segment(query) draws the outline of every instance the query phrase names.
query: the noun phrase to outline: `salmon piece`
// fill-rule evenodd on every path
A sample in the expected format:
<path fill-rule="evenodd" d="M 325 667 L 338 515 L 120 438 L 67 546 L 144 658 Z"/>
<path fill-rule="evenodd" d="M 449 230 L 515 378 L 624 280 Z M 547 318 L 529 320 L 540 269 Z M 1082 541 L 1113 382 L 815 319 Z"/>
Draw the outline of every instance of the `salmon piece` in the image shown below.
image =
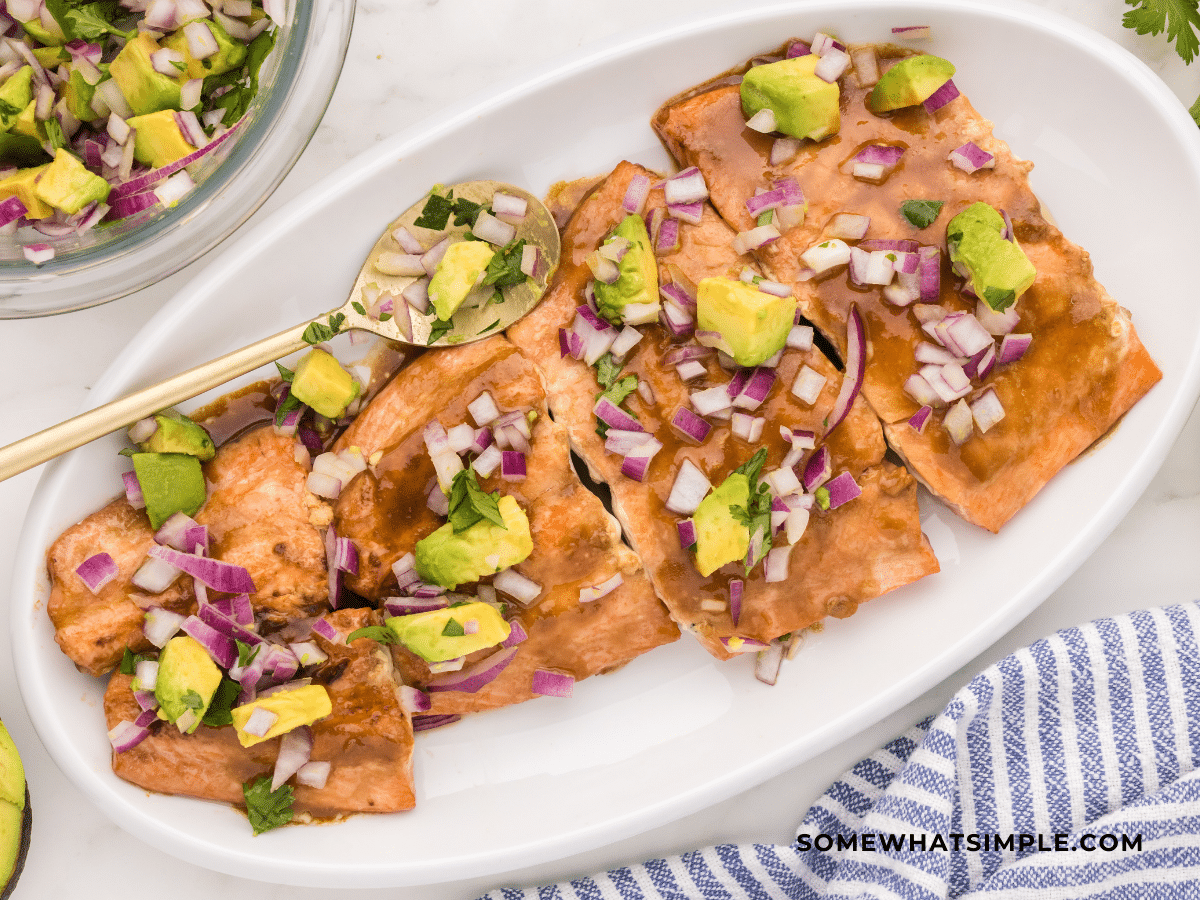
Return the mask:
<path fill-rule="evenodd" d="M 295 460 L 293 440 L 264 427 L 222 447 L 204 467 L 209 496 L 195 519 L 209 528 L 211 556 L 247 568 L 257 588 L 251 599 L 264 634 L 280 629 L 294 618 L 311 617 L 329 609 L 323 534 L 314 523 L 330 509 L 305 489 L 306 469 Z M 137 653 L 152 647 L 142 633 L 143 609 L 159 605 L 184 615 L 196 611 L 192 578 L 180 577 L 161 594 L 147 595 L 130 582 L 155 540 L 146 512 L 132 509 L 122 497 L 65 531 L 50 548 L 47 558 L 51 587 L 48 609 L 60 647 L 80 669 L 96 676 L 108 673 L 119 663 L 126 647 Z M 117 564 L 120 574 L 94 596 L 74 571 L 83 560 L 100 551 L 108 552 Z"/>
<path fill-rule="evenodd" d="M 357 812 L 390 812 L 411 809 L 415 803 L 412 770 L 413 735 L 410 716 L 403 711 L 389 652 L 371 639 L 359 638 L 347 646 L 344 636 L 361 627 L 380 624 L 379 614 L 367 609 L 346 609 L 329 613 L 326 619 L 338 629 L 341 639 L 332 642 L 313 636 L 330 659 L 304 673 L 328 688 L 333 712 L 311 726 L 313 734 L 312 760 L 332 762 L 326 786 L 318 789 L 289 781 L 294 787 L 294 811 L 300 820 L 332 817 Z M 188 736 L 164 721 L 153 725 L 150 735 L 132 749 L 112 755 L 114 774 L 146 790 L 244 806 L 243 785 L 261 776 L 272 774 L 282 738 L 274 738 L 248 748 L 242 747 L 231 724 L 216 728 L 202 725 Z M 141 713 L 130 687 L 131 677 L 117 673 L 111 677 L 104 698 L 105 719 L 109 730 L 123 720 L 132 721 Z"/>
<path fill-rule="evenodd" d="M 849 471 L 862 489 L 862 496 L 832 511 L 814 510 L 807 531 L 791 549 L 787 581 L 767 583 L 761 563 L 747 577 L 740 562 L 727 564 L 706 578 L 699 576 L 691 552 L 681 547 L 676 525 L 682 517 L 666 509 L 666 502 L 683 461 L 692 461 L 715 486 L 763 445 L 768 452 L 764 473 L 779 467 L 788 449 L 779 428 L 811 430 L 820 443 L 841 382 L 840 372 L 817 350 L 787 350 L 776 369 L 776 380 L 764 404 L 753 413 L 766 419 L 762 439 L 753 446 L 735 435 L 727 422 L 718 422 L 701 446 L 677 436 L 669 424 L 678 408 L 689 406 L 689 392 L 726 383 L 731 378 L 710 355 L 703 378 L 685 384 L 664 356 L 681 342 L 660 325 L 642 326 L 643 338 L 628 355 L 623 370 L 651 387 L 653 404 L 635 393 L 624 404 L 665 447 L 652 460 L 645 482 L 621 475 L 621 457 L 605 451 L 592 410 L 600 388 L 591 366 L 560 354 L 558 330 L 570 326 L 591 274 L 584 261 L 625 215 L 620 205 L 632 177 L 647 171 L 625 161 L 581 204 L 564 233 L 562 262 L 549 293 L 533 312 L 509 329 L 510 339 L 539 366 L 555 419 L 565 425 L 572 444 L 595 478 L 611 487 L 613 508 L 673 617 L 715 656 L 728 658 L 724 640 L 737 636 L 766 642 L 811 625 L 829 615 L 847 616 L 861 603 L 938 570 L 937 561 L 919 526 L 915 482 L 904 470 L 883 459 L 886 449 L 878 420 L 860 398 L 827 441 L 836 472 Z M 753 261 L 732 248 L 733 233 L 712 208 L 707 206 L 698 225 L 682 225 L 680 250 L 659 257 L 660 280 L 693 285 L 709 275 L 737 275 Z M 802 404 L 789 389 L 806 364 L 827 379 L 815 405 Z M 736 624 L 728 604 L 731 581 L 745 581 L 741 613 Z M 650 209 L 662 203 L 662 193 L 651 191 Z"/>
<path fill-rule="evenodd" d="M 219 449 L 217 455 L 204 467 L 209 496 L 195 519 L 208 527 L 211 556 L 248 569 L 257 588 L 250 598 L 264 634 L 277 630 L 293 619 L 314 616 L 329 609 L 326 558 L 323 535 L 317 523 L 327 524 L 328 506 L 306 490 L 307 469 L 295 459 L 296 439 L 278 434 L 270 426 L 258 428 Z"/>
<path fill-rule="evenodd" d="M 154 543 L 154 532 L 144 510 L 134 510 L 123 496 L 63 532 L 50 548 L 46 556 L 51 589 L 47 607 L 60 648 L 80 670 L 96 676 L 110 672 L 120 661 L 126 647 L 137 653 L 153 648 L 142 632 L 144 608 L 155 604 L 186 615 L 195 605 L 191 579 L 181 578 L 160 594 L 150 596 L 132 584 L 132 577 L 145 560 L 147 551 Z M 91 593 L 75 570 L 88 557 L 100 552 L 110 553 L 120 573 L 96 594 Z"/>
<path fill-rule="evenodd" d="M 448 428 L 471 419 L 466 407 L 486 390 L 502 412 L 523 409 L 535 411 L 524 480 L 502 481 L 498 473 L 479 480 L 483 489 L 513 496 L 529 518 L 534 552 L 514 569 L 544 588 L 531 605 L 515 609 L 515 617 L 529 635 L 510 664 L 494 680 L 475 693 L 448 691 L 432 693 L 432 714 L 457 714 L 495 708 L 533 698 L 532 677 L 536 669 L 551 669 L 581 679 L 619 667 L 642 653 L 678 638 L 678 631 L 657 599 L 637 557 L 620 541 L 620 529 L 598 498 L 584 487 L 571 467 L 567 435 L 548 415 L 544 391 L 535 368 L 502 335 L 459 348 L 428 353 L 403 368 L 340 437 L 334 450 L 357 446 L 372 465 L 347 485 L 336 502 L 334 528 L 359 547 L 359 576 L 346 578 L 348 588 L 375 602 L 397 591 L 391 565 L 444 522 L 427 507 L 426 494 L 437 478 L 422 437 L 426 424 L 435 418 Z M 398 645 L 392 651 L 406 683 L 426 687 L 432 674 L 423 660 Z M 580 603 L 580 591 L 620 574 L 623 584 L 599 600 Z M 467 658 L 467 666 L 494 651 L 486 649 Z M 456 595 L 473 594 L 475 585 L 460 585 Z"/>
<path fill-rule="evenodd" d="M 758 251 L 771 276 L 794 287 L 804 313 L 844 355 L 849 307 L 855 303 L 863 319 L 871 349 L 862 393 L 883 422 L 889 444 L 904 459 L 915 476 L 962 517 L 995 533 L 1067 463 L 1102 436 L 1162 377 L 1137 335 L 1130 317 L 1094 278 L 1090 257 L 1048 221 L 1028 183 L 1029 162 L 1017 158 L 963 95 L 931 114 L 918 106 L 876 116 L 865 107 L 867 93 L 852 72 L 842 78 L 841 131 L 820 143 L 804 141 L 796 157 L 771 166 L 772 137 L 746 129 L 737 85 L 726 79 L 668 101 L 652 121 L 665 146 L 681 166 L 696 165 L 704 172 L 717 211 L 737 230 L 753 225 L 745 203 L 758 190 L 787 175 L 796 178 L 809 204 L 805 221 Z M 913 350 L 927 338 L 916 315 L 928 303 L 898 308 L 885 300 L 879 287 L 850 286 L 845 267 L 815 278 L 798 257 L 825 238 L 832 218 L 841 211 L 870 217 L 869 239 L 906 239 L 942 250 L 941 293 L 936 305 L 946 311 L 975 311 L 975 299 L 963 294 L 947 260 L 945 225 L 961 210 L 979 199 L 1008 212 L 1017 240 L 1039 273 L 1033 285 L 1015 304 L 1020 318 L 1013 331 L 1034 335 L 1029 351 L 1018 361 L 995 367 L 987 378 L 975 383 L 968 402 L 993 389 L 1005 412 L 1001 422 L 956 446 L 942 425 L 945 408 L 937 408 L 921 434 L 906 424 L 920 406 L 902 388 L 907 378 L 919 369 Z M 881 185 L 857 179 L 851 173 L 853 157 L 869 143 L 905 148 L 899 163 Z M 951 165 L 946 156 L 969 140 L 995 155 L 995 167 L 969 174 Z M 916 228 L 899 211 L 909 198 L 945 201 L 937 220 L 927 228 Z M 883 69 L 908 51 L 879 47 Z"/>

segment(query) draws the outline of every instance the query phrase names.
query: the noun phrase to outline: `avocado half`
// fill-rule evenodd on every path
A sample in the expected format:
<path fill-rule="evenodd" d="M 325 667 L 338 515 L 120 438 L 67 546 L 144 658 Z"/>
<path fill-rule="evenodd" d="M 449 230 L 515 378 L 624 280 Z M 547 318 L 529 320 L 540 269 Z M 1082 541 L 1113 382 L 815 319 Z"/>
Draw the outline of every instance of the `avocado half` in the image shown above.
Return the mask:
<path fill-rule="evenodd" d="M 2 722 L 0 722 L 0 782 L 0 806 L 7 808 L 0 811 L 0 815 L 4 815 L 6 827 L 0 828 L 0 837 L 4 842 L 4 846 L 0 846 L 0 859 L 6 871 L 0 871 L 0 877 L 3 881 L 0 890 L 0 900 L 7 900 L 15 887 L 22 872 L 29 848 L 32 831 L 32 809 L 28 785 L 18 753 Z M 13 801 L 23 794 L 23 807 L 19 813 L 19 827 L 15 827 L 17 810 Z M 20 778 L 19 786 L 15 782 Z"/>

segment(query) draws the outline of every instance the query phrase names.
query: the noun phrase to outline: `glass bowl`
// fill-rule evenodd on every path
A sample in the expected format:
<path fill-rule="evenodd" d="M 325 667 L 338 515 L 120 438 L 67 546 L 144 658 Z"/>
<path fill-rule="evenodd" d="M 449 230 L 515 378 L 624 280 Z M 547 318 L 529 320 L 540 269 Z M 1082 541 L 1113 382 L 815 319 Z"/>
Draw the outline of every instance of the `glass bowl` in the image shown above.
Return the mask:
<path fill-rule="evenodd" d="M 33 317 L 82 309 L 112 300 L 169 276 L 212 249 L 250 217 L 281 182 L 309 142 L 332 96 L 349 45 L 356 0 L 288 0 L 288 17 L 279 32 L 274 50 L 263 64 L 259 90 L 238 133 L 226 142 L 231 147 L 199 160 L 192 173 L 198 186 L 171 209 L 156 208 L 81 234 L 55 238 L 39 235 L 37 240 L 55 247 L 56 257 L 38 267 L 26 260 L 17 242 L 0 245 L 0 319 Z"/>

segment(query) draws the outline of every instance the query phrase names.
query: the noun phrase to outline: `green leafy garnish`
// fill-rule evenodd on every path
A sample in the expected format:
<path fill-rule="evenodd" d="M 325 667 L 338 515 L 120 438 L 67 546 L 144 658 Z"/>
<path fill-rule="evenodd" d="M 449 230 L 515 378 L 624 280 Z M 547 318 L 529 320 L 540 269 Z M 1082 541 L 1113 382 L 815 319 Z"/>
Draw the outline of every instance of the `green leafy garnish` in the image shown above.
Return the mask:
<path fill-rule="evenodd" d="M 274 791 L 270 790 L 271 778 L 264 775 L 244 785 L 243 791 L 248 819 L 256 835 L 289 823 L 293 816 L 292 809 L 294 792 L 292 787 L 285 784 Z"/>
<path fill-rule="evenodd" d="M 1140 35 L 1157 35 L 1165 30 L 1169 41 L 1174 42 L 1176 51 L 1185 63 L 1190 64 L 1200 49 L 1200 41 L 1197 37 L 1196 29 L 1200 29 L 1200 17 L 1197 0 L 1126 0 L 1126 5 L 1135 7 L 1124 14 L 1122 23 L 1125 27 L 1133 29 Z"/>
<path fill-rule="evenodd" d="M 204 82 L 204 96 L 227 85 L 230 89 L 213 103 L 213 107 L 226 110 L 221 123 L 230 127 L 243 117 L 258 89 L 259 72 L 264 61 L 274 46 L 276 30 L 267 30 L 255 37 L 248 46 L 246 60 L 241 68 L 219 76 L 208 76 Z"/>
<path fill-rule="evenodd" d="M 491 323 L 483 328 L 477 333 L 484 334 L 496 328 L 500 325 L 500 320 L 496 319 Z"/>
<path fill-rule="evenodd" d="M 60 124 L 56 118 L 52 117 L 43 122 L 45 128 L 48 140 L 52 147 L 56 149 L 63 148 L 66 144 L 66 139 Z"/>
<path fill-rule="evenodd" d="M 984 293 L 984 299 L 993 310 L 1000 311 L 1004 311 L 1016 301 L 1016 293 L 1011 289 L 1002 289 L 990 286 L 985 288 Z"/>
<path fill-rule="evenodd" d="M 110 33 L 130 40 L 136 36 L 136 31 L 125 31 L 115 26 L 115 20 L 122 12 L 116 2 L 98 2 L 82 3 L 77 0 L 47 0 L 46 7 L 60 27 L 68 41 L 76 39 L 87 41 L 98 41 Z"/>
<path fill-rule="evenodd" d="M 427 344 L 431 346 L 449 332 L 453 328 L 453 324 L 450 320 L 435 319 L 431 325 L 431 329 Z"/>
<path fill-rule="evenodd" d="M 181 694 L 180 701 L 188 710 L 198 710 L 204 707 L 204 699 L 194 690 L 189 689 Z"/>
<path fill-rule="evenodd" d="M 275 426 L 282 427 L 288 414 L 293 411 L 302 408 L 304 405 L 299 399 L 289 392 L 283 400 L 277 404 L 275 412 Z"/>
<path fill-rule="evenodd" d="M 457 198 L 453 200 L 454 226 L 466 225 L 470 228 L 474 226 L 481 211 L 487 208 L 486 204 L 476 203 L 463 198 Z"/>
<path fill-rule="evenodd" d="M 123 656 L 119 665 L 119 670 L 121 674 L 132 676 L 136 674 L 136 667 L 138 663 L 153 658 L 144 654 L 134 654 L 126 647 L 123 652 Z"/>
<path fill-rule="evenodd" d="M 256 656 L 261 645 L 251 645 L 235 639 L 235 642 L 238 654 L 238 666 L 244 667 L 250 664 Z"/>
<path fill-rule="evenodd" d="M 6 118 L 15 117 L 21 112 L 20 108 L 4 100 L 0 100 L 0 116 Z"/>
<path fill-rule="evenodd" d="M 456 619 L 451 616 L 447 621 L 441 633 L 442 636 L 465 636 L 465 631 L 463 625 Z"/>
<path fill-rule="evenodd" d="M 361 315 L 366 315 L 366 310 L 362 303 L 358 301 L 353 301 L 351 305 L 356 312 Z"/>
<path fill-rule="evenodd" d="M 328 316 L 327 324 L 316 321 L 310 323 L 303 333 L 302 338 L 307 344 L 314 345 L 330 340 L 340 332 L 345 320 L 345 314 L 339 312 Z"/>
<path fill-rule="evenodd" d="M 523 239 L 516 239 L 508 244 L 500 251 L 494 254 L 487 267 L 482 283 L 486 285 L 494 285 L 499 288 L 520 284 L 526 279 L 526 275 L 520 269 L 524 247 L 527 242 Z"/>
<path fill-rule="evenodd" d="M 415 226 L 439 230 L 445 229 L 448 223 L 450 215 L 453 209 L 452 191 L 449 196 L 443 196 L 433 191 L 429 197 L 419 216 L 414 222 Z"/>
<path fill-rule="evenodd" d="M 231 711 L 241 692 L 241 684 L 225 676 L 220 683 L 202 720 L 203 725 L 214 727 L 221 727 L 233 723 Z"/>
<path fill-rule="evenodd" d="M 294 371 L 285 367 L 277 361 L 275 364 L 280 375 L 281 380 L 285 383 L 292 383 L 294 376 Z"/>
<path fill-rule="evenodd" d="M 596 374 L 597 380 L 603 390 L 610 388 L 618 376 L 623 366 L 615 360 L 610 352 L 606 352 L 596 363 Z"/>
<path fill-rule="evenodd" d="M 764 558 L 772 545 L 772 531 L 770 522 L 772 499 L 768 484 L 759 478 L 767 456 L 767 448 L 760 448 L 747 462 L 738 467 L 735 471 L 746 476 L 749 484 L 749 498 L 746 507 L 735 505 L 730 507 L 730 512 L 734 519 L 747 527 L 750 534 L 752 548 L 756 534 L 761 532 L 761 543 L 756 554 L 752 558 L 749 554 L 745 560 L 746 574 L 750 572 L 760 559 Z"/>
<path fill-rule="evenodd" d="M 606 397 L 615 405 L 619 405 L 631 394 L 638 389 L 638 377 L 634 374 L 630 374 L 624 377 L 612 382 L 597 395 L 597 401 Z M 601 437 L 607 436 L 608 426 L 604 421 L 598 421 L 596 432 Z M 636 414 L 629 410 L 623 410 L 636 419 Z"/>
<path fill-rule="evenodd" d="M 507 528 L 498 507 L 499 491 L 487 493 L 479 485 L 474 469 L 467 468 L 458 472 L 454 477 L 448 499 L 448 518 L 454 533 L 459 533 L 484 519 L 502 528 Z"/>
<path fill-rule="evenodd" d="M 912 225 L 918 228 L 925 228 L 932 224 L 937 217 L 945 201 L 921 200 L 907 200 L 901 206 L 901 212 Z"/>
<path fill-rule="evenodd" d="M 373 625 L 360 628 L 352 632 L 347 636 L 346 643 L 349 644 L 360 638 L 367 638 L 381 644 L 399 644 L 399 638 L 391 628 L 385 625 Z"/>

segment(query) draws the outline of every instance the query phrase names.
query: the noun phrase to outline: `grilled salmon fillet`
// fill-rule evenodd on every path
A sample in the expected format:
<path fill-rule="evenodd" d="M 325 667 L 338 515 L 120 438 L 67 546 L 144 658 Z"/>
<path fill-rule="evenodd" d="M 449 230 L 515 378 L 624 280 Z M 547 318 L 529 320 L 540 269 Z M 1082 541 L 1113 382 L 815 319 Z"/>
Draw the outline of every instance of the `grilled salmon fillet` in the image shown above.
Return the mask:
<path fill-rule="evenodd" d="M 877 116 L 865 105 L 868 92 L 852 70 L 841 78 L 841 130 L 821 142 L 803 141 L 794 158 L 771 165 L 772 137 L 746 128 L 736 79 L 728 77 L 670 100 L 653 116 L 653 126 L 680 166 L 698 166 L 706 178 L 715 207 L 736 230 L 753 226 L 745 201 L 783 177 L 795 177 L 809 205 L 804 222 L 755 252 L 771 276 L 794 287 L 803 313 L 844 354 L 849 306 L 855 303 L 865 323 L 870 354 L 862 393 L 883 422 L 889 445 L 907 462 L 912 473 L 961 516 L 995 533 L 1065 465 L 1104 434 L 1162 375 L 1138 337 L 1129 316 L 1094 278 L 1090 257 L 1046 218 L 1026 178 L 1033 164 L 1017 158 L 963 95 L 930 114 L 920 105 Z M 913 351 L 926 337 L 916 316 L 925 303 L 900 308 L 884 300 L 881 288 L 849 284 L 845 267 L 814 278 L 799 255 L 826 238 L 833 217 L 842 212 L 871 217 L 867 239 L 901 239 L 941 248 L 941 290 L 937 303 L 944 311 L 975 311 L 977 301 L 962 292 L 946 253 L 945 230 L 951 217 L 978 200 L 1008 213 L 1018 242 L 1038 271 L 1032 287 L 1018 299 L 1015 333 L 1032 334 L 1030 349 L 1018 361 L 996 366 L 967 399 L 993 389 L 1003 408 L 1003 419 L 984 433 L 977 431 L 960 446 L 951 440 L 942 424 L 945 409 L 936 409 L 922 433 L 907 424 L 920 405 L 902 389 L 907 378 L 919 369 Z M 904 148 L 898 165 L 879 184 L 853 177 L 853 159 L 865 146 L 873 144 Z M 949 153 L 969 141 L 994 155 L 995 165 L 969 174 L 948 161 Z M 901 203 L 918 198 L 945 203 L 933 225 L 920 229 L 900 214 Z M 911 51 L 886 46 L 876 48 L 883 70 Z"/>
<path fill-rule="evenodd" d="M 582 485 L 571 466 L 566 433 L 547 413 L 545 393 L 534 367 L 501 335 L 459 348 L 425 354 L 401 370 L 340 437 L 335 449 L 358 447 L 372 465 L 348 484 L 336 502 L 334 525 L 339 536 L 352 538 L 360 552 L 359 573 L 345 584 L 374 602 L 396 591 L 391 565 L 444 522 L 427 507 L 426 494 L 436 475 L 422 436 L 427 423 L 435 419 L 448 428 L 470 420 L 466 406 L 487 390 L 501 411 L 524 409 L 535 413 L 524 479 L 503 481 L 498 473 L 479 479 L 483 489 L 513 496 L 528 516 L 534 551 L 514 569 L 544 588 L 539 597 L 514 615 L 529 635 L 502 674 L 475 693 L 445 691 L 433 693 L 431 714 L 454 714 L 490 709 L 533 698 L 532 675 L 539 668 L 563 672 L 578 680 L 615 668 L 655 647 L 678 639 L 678 631 L 657 599 L 637 557 L 620 541 L 620 530 L 599 499 Z M 432 674 L 422 659 L 400 646 L 395 646 L 396 663 L 407 683 L 426 687 Z M 580 603 L 580 591 L 620 574 L 622 585 L 599 599 Z M 491 652 L 486 650 L 468 658 L 467 665 Z M 464 584 L 456 593 L 472 594 L 473 586 Z"/>
<path fill-rule="evenodd" d="M 676 436 L 669 424 L 677 409 L 688 406 L 689 392 L 729 382 L 731 375 L 710 355 L 705 377 L 685 384 L 664 355 L 680 343 L 661 325 L 642 326 L 643 340 L 633 348 L 622 369 L 650 386 L 653 403 L 634 393 L 625 402 L 644 427 L 663 443 L 642 483 L 621 474 L 622 458 L 605 450 L 592 409 L 600 387 L 591 366 L 560 353 L 558 329 L 569 327 L 592 274 L 584 260 L 625 216 L 621 203 L 632 178 L 650 172 L 625 161 L 580 205 L 564 232 L 561 267 L 547 296 L 531 314 L 508 330 L 509 337 L 541 370 L 554 417 L 565 425 L 573 446 L 596 478 L 611 487 L 613 508 L 675 620 L 717 657 L 729 657 L 725 642 L 734 636 L 767 642 L 831 616 L 850 616 L 859 604 L 939 569 L 919 524 L 915 481 L 901 468 L 883 459 L 886 449 L 878 420 L 863 401 L 856 401 L 846 419 L 824 440 L 824 425 L 840 387 L 841 375 L 819 350 L 786 350 L 778 366 L 774 386 L 755 415 L 766 417 L 762 440 L 753 445 L 733 434 L 728 422 L 715 421 L 713 431 L 700 446 Z M 813 512 L 808 529 L 790 551 L 787 581 L 766 583 L 761 563 L 747 576 L 741 563 L 728 563 L 706 578 L 699 575 L 691 552 L 681 547 L 677 524 L 680 518 L 665 506 L 681 464 L 690 459 L 715 486 L 763 445 L 769 451 L 764 471 L 778 468 L 789 447 L 780 434 L 780 428 L 812 430 L 832 453 L 835 472 L 850 471 L 863 495 L 838 509 Z M 697 225 L 682 225 L 680 249 L 658 258 L 660 280 L 696 283 L 706 276 L 736 275 L 752 261 L 732 248 L 733 231 L 708 207 Z M 825 377 L 825 384 L 815 405 L 802 404 L 789 389 L 805 364 Z M 731 581 L 745 580 L 745 595 L 736 625 L 728 602 Z M 651 191 L 650 209 L 662 203 L 661 191 Z"/>
<path fill-rule="evenodd" d="M 320 788 L 294 784 L 294 812 L 322 819 L 357 812 L 392 812 L 413 808 L 415 799 L 412 776 L 413 733 L 409 715 L 403 711 L 391 659 L 386 649 L 368 638 L 358 638 L 347 646 L 345 637 L 357 629 L 381 623 L 378 614 L 368 609 L 348 609 L 331 612 L 325 617 L 340 633 L 337 642 L 313 635 L 329 659 L 311 672 L 313 683 L 324 684 L 331 698 L 332 713 L 314 724 L 311 760 L 332 762 L 326 785 Z M 242 747 L 232 726 L 214 728 L 202 725 L 192 734 L 184 734 L 167 722 L 153 724 L 151 734 L 130 750 L 113 754 L 113 770 L 120 778 L 147 790 L 243 805 L 243 784 L 273 772 L 281 738 L 274 738 L 248 748 Z M 123 720 L 132 721 L 141 713 L 130 686 L 131 677 L 117 672 L 111 676 L 104 697 L 105 718 L 110 730 Z"/>
<path fill-rule="evenodd" d="M 296 461 L 294 439 L 276 434 L 270 427 L 261 427 L 226 445 L 204 467 L 209 497 L 195 519 L 209 528 L 211 556 L 248 569 L 257 590 L 250 598 L 265 633 L 277 630 L 295 618 L 310 617 L 328 609 L 328 591 L 323 537 L 312 520 L 323 504 L 305 489 L 306 469 Z M 162 593 L 148 596 L 130 581 L 154 543 L 154 534 L 144 510 L 135 510 L 121 497 L 64 532 L 51 547 L 46 556 L 51 587 L 48 609 L 59 645 L 80 669 L 96 676 L 112 671 L 128 646 L 134 653 L 150 648 L 141 632 L 144 607 L 161 606 L 185 614 L 196 610 L 192 579 L 183 575 Z M 94 596 L 74 571 L 85 558 L 102 551 L 110 553 L 120 573 Z"/>

